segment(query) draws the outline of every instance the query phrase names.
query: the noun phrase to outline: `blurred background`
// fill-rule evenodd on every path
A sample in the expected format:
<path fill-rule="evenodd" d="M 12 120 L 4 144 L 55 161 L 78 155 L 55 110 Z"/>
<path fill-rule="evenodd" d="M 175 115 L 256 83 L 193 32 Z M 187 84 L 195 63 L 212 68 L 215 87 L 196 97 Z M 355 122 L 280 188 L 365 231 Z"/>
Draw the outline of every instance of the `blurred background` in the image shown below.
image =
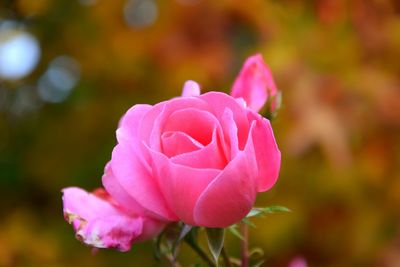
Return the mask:
<path fill-rule="evenodd" d="M 244 1 L 169 0 L 0 0 L 0 266 L 158 266 L 153 259 L 152 242 L 136 245 L 129 253 L 101 250 L 95 253 L 75 240 L 72 227 L 63 220 L 60 189 L 74 185 L 90 190 L 99 186 L 104 164 L 109 160 L 115 141 L 115 131 L 119 118 L 131 106 L 137 103 L 155 103 L 179 95 L 185 79 L 193 79 L 200 83 L 204 91 L 211 90 L 228 92 L 245 58 L 260 51 L 270 66 L 278 86 L 283 94 L 283 107 L 272 125 L 283 157 L 280 178 L 274 189 L 258 196 L 257 205 L 263 206 L 275 204 L 287 206 L 293 212 L 286 214 L 274 214 L 262 219 L 256 219 L 257 228 L 250 230 L 251 245 L 265 250 L 265 266 L 287 266 L 292 259 L 305 259 L 310 266 L 400 266 L 400 1 L 392 0 Z M 228 249 L 231 254 L 239 256 L 239 240 L 228 235 Z M 188 266 L 194 261 L 189 250 L 181 255 L 182 266 Z"/>

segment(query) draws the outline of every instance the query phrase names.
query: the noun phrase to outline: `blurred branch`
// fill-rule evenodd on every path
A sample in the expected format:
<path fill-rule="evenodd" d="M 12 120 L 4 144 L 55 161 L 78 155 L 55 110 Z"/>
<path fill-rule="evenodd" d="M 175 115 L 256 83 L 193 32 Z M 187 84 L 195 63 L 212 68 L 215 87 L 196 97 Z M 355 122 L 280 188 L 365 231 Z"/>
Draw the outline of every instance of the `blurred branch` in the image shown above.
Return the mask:
<path fill-rule="evenodd" d="M 241 267 L 248 267 L 249 256 L 248 249 L 248 225 L 245 223 L 241 222 L 240 225 L 240 229 L 241 235 L 243 238 L 241 241 L 241 261 L 242 259 Z"/>

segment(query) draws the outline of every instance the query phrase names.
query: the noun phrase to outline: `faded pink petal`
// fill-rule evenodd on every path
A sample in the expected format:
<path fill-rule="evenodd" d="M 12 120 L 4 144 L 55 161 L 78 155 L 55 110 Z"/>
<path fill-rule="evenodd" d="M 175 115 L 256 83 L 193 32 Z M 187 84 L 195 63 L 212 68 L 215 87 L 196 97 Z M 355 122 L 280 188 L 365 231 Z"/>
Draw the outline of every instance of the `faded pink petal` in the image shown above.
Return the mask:
<path fill-rule="evenodd" d="M 258 191 L 263 192 L 269 189 L 274 185 L 278 178 L 280 168 L 281 160 L 281 154 L 276 143 L 273 133 L 272 128 L 269 121 L 253 111 L 249 110 L 248 112 L 248 116 L 250 120 L 256 121 L 255 127 L 252 132 L 252 138 L 254 141 L 254 147 L 257 160 L 258 168 L 259 173 L 257 177 L 258 185 Z"/>
<path fill-rule="evenodd" d="M 116 248 L 121 251 L 125 251 L 129 250 L 133 242 L 139 238 L 142 233 L 143 225 L 143 221 L 141 217 L 132 215 L 127 212 L 116 204 L 104 190 L 99 189 L 93 193 L 89 193 L 79 188 L 71 187 L 63 190 L 63 195 L 64 215 L 67 221 L 73 225 L 76 232 L 76 237 L 86 244 L 100 248 Z"/>
<path fill-rule="evenodd" d="M 257 173 L 257 165 L 254 151 L 254 147 L 251 134 L 244 151 L 240 151 L 237 155 L 213 181 L 204 191 L 200 196 L 194 208 L 194 220 L 196 224 L 200 226 L 224 228 L 239 221 L 248 214 L 254 204 L 256 196 L 256 182 L 255 178 Z M 252 124 L 254 128 L 255 123 Z"/>
<path fill-rule="evenodd" d="M 268 66 L 264 62 L 261 54 L 256 54 L 256 55 L 249 57 L 244 64 L 241 70 L 234 83 L 231 91 L 231 95 L 236 98 L 243 98 L 249 108 L 257 112 L 262 108 L 267 101 L 269 97 L 275 96 L 277 93 L 277 89 L 275 84 L 270 70 Z"/>
<path fill-rule="evenodd" d="M 185 82 L 182 93 L 182 97 L 187 97 L 196 96 L 200 95 L 201 92 L 199 84 L 194 81 L 190 80 L 189 80 Z"/>

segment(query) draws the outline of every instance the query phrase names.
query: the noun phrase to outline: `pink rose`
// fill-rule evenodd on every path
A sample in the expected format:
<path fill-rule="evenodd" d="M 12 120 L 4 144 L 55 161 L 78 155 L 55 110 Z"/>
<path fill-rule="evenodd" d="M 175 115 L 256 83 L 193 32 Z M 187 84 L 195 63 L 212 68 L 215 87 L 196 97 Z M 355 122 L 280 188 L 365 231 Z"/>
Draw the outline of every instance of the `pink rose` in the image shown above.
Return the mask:
<path fill-rule="evenodd" d="M 114 149 L 110 163 L 115 179 L 104 187 L 116 198 L 109 186 L 114 185 L 123 189 L 145 209 L 152 213 L 157 218 L 168 221 L 182 221 L 190 225 L 210 227 L 226 227 L 239 221 L 249 212 L 255 201 L 257 192 L 265 191 L 271 188 L 277 179 L 280 166 L 280 154 L 269 121 L 244 105 L 243 100 L 252 108 L 257 109 L 267 100 L 266 91 L 272 80 L 270 73 L 265 69 L 260 55 L 248 59 L 235 84 L 232 93 L 241 100 L 223 93 L 211 92 L 200 95 L 200 87 L 191 80 L 185 84 L 182 96 L 154 105 L 134 105 L 123 117 L 117 132 L 118 145 Z M 256 99 L 259 95 L 264 97 Z"/>
<path fill-rule="evenodd" d="M 105 199 L 75 188 L 64 189 L 64 211 L 85 243 L 97 246 L 117 247 L 124 251 L 136 240 L 142 240 L 155 235 L 161 230 L 162 222 L 181 221 L 189 225 L 211 227 L 226 227 L 239 221 L 248 214 L 254 204 L 258 192 L 263 192 L 271 188 L 277 180 L 280 166 L 280 152 L 276 144 L 270 122 L 256 113 L 271 94 L 267 90 L 273 83 L 271 75 L 259 55 L 248 59 L 236 81 L 231 96 L 218 92 L 200 93 L 200 86 L 192 81 L 185 82 L 182 96 L 152 106 L 140 104 L 132 107 L 121 119 L 117 133 L 118 143 L 112 153 L 112 157 L 106 168 L 102 183 L 108 193 Z M 115 235 L 115 232 L 127 234 L 127 236 Z M 82 199 L 77 206 L 77 198 Z"/>

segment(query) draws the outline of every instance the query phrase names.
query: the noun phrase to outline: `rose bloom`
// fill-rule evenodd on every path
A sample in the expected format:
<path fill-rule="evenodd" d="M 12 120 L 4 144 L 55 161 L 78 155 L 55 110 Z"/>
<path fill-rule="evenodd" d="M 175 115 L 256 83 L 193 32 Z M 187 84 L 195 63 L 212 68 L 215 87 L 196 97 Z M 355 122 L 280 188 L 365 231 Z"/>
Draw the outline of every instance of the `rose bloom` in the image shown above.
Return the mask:
<path fill-rule="evenodd" d="M 191 80 L 185 83 L 182 96 L 154 105 L 138 104 L 129 109 L 121 120 L 117 132 L 118 143 L 115 147 L 102 179 L 104 188 L 89 194 L 80 188 L 67 188 L 63 190 L 64 215 L 73 224 L 79 239 L 87 244 L 97 247 L 114 247 L 124 251 L 128 250 L 132 243 L 156 236 L 167 222 L 182 221 L 187 225 L 221 228 L 234 224 L 246 216 L 253 206 L 258 192 L 263 192 L 271 188 L 277 180 L 280 166 L 281 156 L 274 137 L 270 122 L 257 113 L 264 105 L 269 97 L 276 95 L 277 91 L 269 70 L 259 55 L 254 55 L 246 61 L 232 88 L 232 96 L 219 92 L 209 92 L 201 95 L 199 85 Z"/>

